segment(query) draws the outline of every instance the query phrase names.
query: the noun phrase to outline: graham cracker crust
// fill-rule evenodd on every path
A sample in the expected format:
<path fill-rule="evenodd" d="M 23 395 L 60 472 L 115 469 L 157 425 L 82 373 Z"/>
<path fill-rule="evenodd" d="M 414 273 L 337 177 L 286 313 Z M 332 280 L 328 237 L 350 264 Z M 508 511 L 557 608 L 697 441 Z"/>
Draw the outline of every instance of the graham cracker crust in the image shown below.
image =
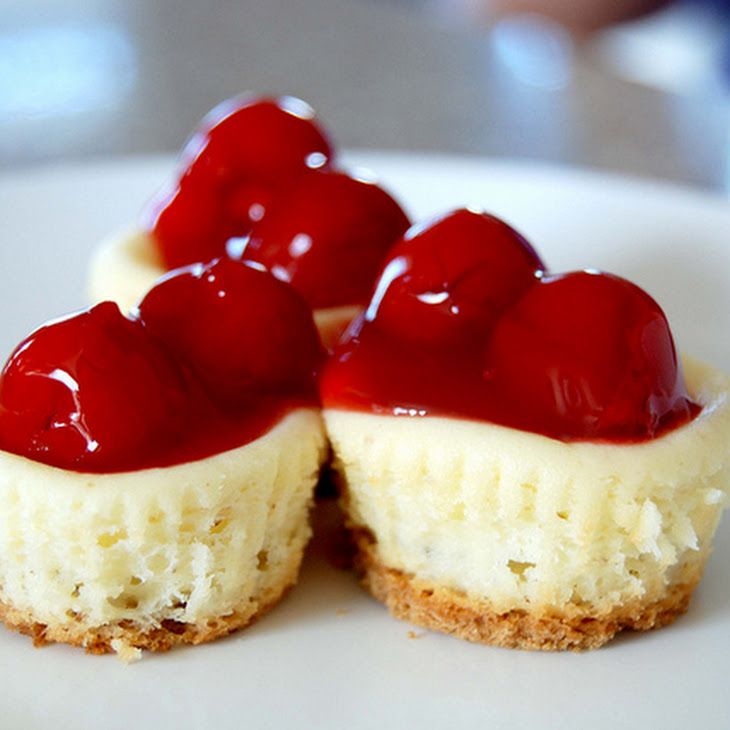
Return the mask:
<path fill-rule="evenodd" d="M 593 615 L 588 608 L 572 607 L 572 611 L 561 614 L 555 612 L 529 613 L 524 610 L 513 610 L 503 613 L 495 612 L 487 601 L 475 599 L 459 591 L 420 580 L 411 575 L 385 565 L 378 556 L 376 546 L 367 531 L 355 529 L 352 534 L 358 551 L 354 563 L 362 576 L 363 584 L 375 598 L 386 605 L 393 616 L 432 630 L 456 636 L 472 642 L 508 648 L 551 651 L 562 650 L 577 651 L 600 648 L 623 630 L 646 631 L 666 626 L 687 611 L 692 592 L 700 576 L 690 582 L 670 586 L 661 598 L 651 601 L 638 601 L 623 605 L 601 615 Z"/>
<path fill-rule="evenodd" d="M 247 599 L 230 614 L 210 618 L 197 623 L 184 623 L 173 620 L 161 620 L 158 626 L 143 626 L 134 621 L 124 620 L 99 626 L 86 626 L 80 616 L 68 622 L 55 624 L 38 622 L 30 611 L 22 611 L 0 600 L 0 620 L 9 628 L 32 638 L 34 646 L 40 647 L 53 643 L 64 643 L 83 648 L 89 654 L 100 655 L 117 652 L 124 658 L 123 651 L 140 649 L 161 652 L 182 645 L 198 645 L 223 637 L 251 625 L 280 602 L 297 581 L 301 554 L 298 560 L 292 562 L 287 573 L 278 585 L 265 591 L 258 599 Z"/>

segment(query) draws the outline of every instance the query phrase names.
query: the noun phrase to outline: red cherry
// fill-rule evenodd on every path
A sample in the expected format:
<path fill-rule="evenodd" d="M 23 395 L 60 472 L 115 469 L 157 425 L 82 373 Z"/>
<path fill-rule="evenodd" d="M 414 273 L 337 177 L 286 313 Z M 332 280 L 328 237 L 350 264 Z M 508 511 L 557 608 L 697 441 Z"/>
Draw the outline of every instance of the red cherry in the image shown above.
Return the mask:
<path fill-rule="evenodd" d="M 238 406 L 253 396 L 266 393 L 304 395 L 308 397 L 316 391 L 315 374 L 323 354 L 317 331 L 309 308 L 294 290 L 268 273 L 250 265 L 228 259 L 220 259 L 205 265 L 198 264 L 173 272 L 158 283 L 145 297 L 139 306 L 140 317 L 149 332 L 164 343 L 175 355 L 190 366 L 209 394 L 221 407 Z"/>
<path fill-rule="evenodd" d="M 491 217 L 459 211 L 423 229 L 414 228 L 390 252 L 369 309 L 350 328 L 322 372 L 321 391 L 323 406 L 411 416 L 439 415 L 492 422 L 565 440 L 590 439 L 621 441 L 642 441 L 691 420 L 700 410 L 689 398 L 667 320 L 655 301 L 635 285 L 612 275 L 578 272 L 557 276 L 537 276 L 543 265 L 528 244 L 504 224 Z"/>
<path fill-rule="evenodd" d="M 391 251 L 383 268 L 367 317 L 395 336 L 409 340 L 443 343 L 483 336 L 503 310 L 513 302 L 529 287 L 536 282 L 536 273 L 545 267 L 529 243 L 507 224 L 493 216 L 461 209 L 423 225 L 413 227 Z"/>
<path fill-rule="evenodd" d="M 324 164 L 332 155 L 332 147 L 324 132 L 317 124 L 314 111 L 305 101 L 292 97 L 266 98 L 245 98 L 239 97 L 223 101 L 208 114 L 182 152 L 181 159 L 185 174 L 212 185 L 250 181 L 277 184 L 282 177 Z"/>
<path fill-rule="evenodd" d="M 206 261 L 220 256 L 227 240 L 231 237 L 232 227 L 222 208 L 222 202 L 218 193 L 204 186 L 196 185 L 191 181 L 187 183 L 183 180 L 166 187 L 151 205 L 149 211 L 156 242 L 166 268 L 175 268 L 196 261 Z M 248 225 L 244 224 L 241 228 L 245 230 Z"/>
<path fill-rule="evenodd" d="M 247 235 L 252 223 L 260 218 L 270 201 L 307 169 L 327 164 L 333 153 L 330 143 L 315 121 L 312 109 L 300 100 L 289 97 L 275 99 L 232 99 L 222 103 L 208 115 L 181 153 L 179 180 L 159 195 L 150 205 L 145 217 L 148 228 L 153 229 L 164 263 L 171 268 L 223 255 L 228 239 Z"/>
<path fill-rule="evenodd" d="M 299 291 L 314 309 L 365 303 L 371 294 L 373 281 L 388 250 L 409 226 L 408 218 L 394 199 L 378 185 L 339 172 L 312 170 L 302 175 L 295 186 L 275 201 L 260 222 L 254 224 L 243 253 L 243 259 L 258 262 Z"/>
<path fill-rule="evenodd" d="M 514 308 L 505 313 L 495 330 L 487 351 L 487 377 L 493 384 L 501 420 L 510 425 L 560 438 L 605 438 L 632 439 L 653 436 L 669 425 L 688 420 L 697 410 L 689 400 L 669 326 L 664 313 L 651 297 L 632 283 L 611 275 L 588 272 L 575 272 L 546 278 L 527 292 Z"/>
<path fill-rule="evenodd" d="M 41 327 L 20 344 L 10 358 L 0 377 L 0 445 L 3 449 L 56 466 L 84 471 L 113 470 L 142 463 L 148 455 L 177 439 L 183 429 L 185 406 L 183 376 L 164 350 L 149 337 L 140 323 L 123 317 L 116 304 L 105 302 L 83 312 Z"/>

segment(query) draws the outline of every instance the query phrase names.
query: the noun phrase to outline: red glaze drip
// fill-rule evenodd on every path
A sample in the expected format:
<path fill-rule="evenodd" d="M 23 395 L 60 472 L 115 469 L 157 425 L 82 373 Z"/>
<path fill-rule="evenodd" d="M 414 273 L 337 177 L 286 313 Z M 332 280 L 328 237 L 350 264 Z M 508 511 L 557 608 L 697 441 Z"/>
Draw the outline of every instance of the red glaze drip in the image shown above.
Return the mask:
<path fill-rule="evenodd" d="M 436 415 L 487 421 L 565 440 L 632 442 L 646 440 L 689 421 L 700 411 L 688 395 L 667 320 L 656 302 L 634 284 L 607 274 L 576 272 L 555 276 L 540 276 L 541 262 L 521 237 L 486 215 L 480 224 L 465 211 L 459 211 L 424 229 L 417 229 L 393 249 L 366 314 L 355 322 L 326 367 L 321 382 L 323 406 L 411 416 Z"/>
<path fill-rule="evenodd" d="M 390 247 L 399 239 L 410 225 L 408 219 L 396 201 L 386 192 L 375 184 L 351 177 L 341 172 L 314 170 L 304 173 L 289 191 L 273 201 L 265 217 L 253 226 L 243 253 L 243 259 L 258 262 L 299 291 L 314 309 L 366 303 L 372 291 L 372 284 Z"/>
<path fill-rule="evenodd" d="M 43 326 L 17 347 L 0 376 L 0 448 L 54 466 L 84 472 L 115 472 L 182 463 L 238 447 L 264 434 L 292 408 L 317 406 L 315 372 L 321 361 L 322 351 L 310 310 L 293 290 L 267 273 L 238 262 L 227 260 L 177 271 L 155 287 L 142 302 L 140 319 L 125 318 L 114 303 L 105 302 L 75 316 Z"/>
<path fill-rule="evenodd" d="M 184 148 L 181 156 L 179 177 L 152 202 L 145 216 L 146 227 L 153 231 L 164 263 L 169 269 L 225 255 L 226 244 L 229 239 L 247 235 L 253 223 L 261 218 L 272 200 L 294 182 L 299 175 L 311 167 L 326 165 L 333 154 L 330 142 L 314 120 L 311 108 L 299 99 L 285 97 L 277 99 L 232 99 L 222 103 L 209 114 Z"/>

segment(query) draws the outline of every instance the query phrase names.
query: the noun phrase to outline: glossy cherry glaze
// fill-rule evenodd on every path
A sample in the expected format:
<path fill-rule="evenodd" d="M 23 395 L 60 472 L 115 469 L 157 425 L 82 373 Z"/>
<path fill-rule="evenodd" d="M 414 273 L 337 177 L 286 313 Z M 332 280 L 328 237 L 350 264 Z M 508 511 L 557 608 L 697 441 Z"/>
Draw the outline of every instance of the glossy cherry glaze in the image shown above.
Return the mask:
<path fill-rule="evenodd" d="M 155 449 L 167 447 L 179 437 L 185 427 L 186 391 L 184 374 L 161 345 L 148 336 L 141 323 L 124 318 L 115 304 L 105 302 L 83 313 L 42 326 L 20 344 L 7 362 L 0 379 L 0 441 L 3 449 L 66 468 L 96 469 L 121 467 L 131 458 L 145 460 Z"/>
<path fill-rule="evenodd" d="M 310 310 L 292 288 L 262 269 L 228 259 L 220 259 L 205 265 L 197 264 L 173 272 L 158 283 L 144 298 L 139 306 L 140 317 L 151 334 L 159 340 L 180 360 L 188 364 L 213 400 L 223 408 L 237 407 L 262 393 L 307 395 L 316 400 L 315 374 L 322 362 L 323 352 Z"/>
<path fill-rule="evenodd" d="M 393 251 L 384 268 L 369 309 L 352 326 L 324 370 L 321 385 L 323 406 L 414 417 L 432 415 L 491 422 L 567 441 L 580 440 L 635 442 L 650 439 L 693 418 L 700 410 L 689 398 L 667 320 L 655 301 L 632 283 L 608 274 L 580 272 L 552 276 L 540 274 L 544 266 L 521 237 L 486 215 L 481 223 L 470 219 L 473 214 L 461 210 L 429 227 L 411 232 Z M 431 283 L 444 274 L 431 275 L 436 260 L 447 274 L 436 289 Z"/>
<path fill-rule="evenodd" d="M 263 216 L 272 199 L 292 185 L 300 174 L 313 167 L 327 166 L 333 154 L 331 144 L 315 120 L 313 110 L 300 100 L 289 97 L 276 98 L 238 98 L 223 102 L 209 114 L 187 144 L 181 155 L 177 178 L 152 201 L 144 215 L 144 225 L 153 231 L 163 262 L 168 269 L 223 256 L 229 239 L 247 235 L 253 223 Z"/>
<path fill-rule="evenodd" d="M 89 310 L 40 328 L 19 346 L 9 360 L 0 379 L 0 448 L 51 465 L 82 472 L 118 472 L 187 462 L 241 446 L 261 436 L 292 408 L 318 406 L 315 375 L 323 354 L 309 308 L 293 290 L 265 272 L 228 260 L 174 272 L 145 297 L 139 317 L 125 318 L 114 303 L 102 303 Z"/>
<path fill-rule="evenodd" d="M 462 209 L 423 225 L 415 225 L 390 252 L 381 273 L 375 295 L 368 311 L 368 319 L 377 319 L 380 326 L 396 337 L 411 341 L 423 341 L 430 345 L 450 343 L 479 336 L 493 324 L 499 314 L 533 284 L 544 265 L 528 242 L 504 222 L 493 216 Z"/>
<path fill-rule="evenodd" d="M 243 259 L 260 263 L 282 280 L 288 282 L 303 295 L 313 309 L 366 303 L 370 296 L 373 282 L 390 247 L 400 238 L 410 225 L 408 218 L 394 199 L 376 184 L 338 172 L 327 170 L 310 170 L 300 176 L 297 183 L 286 193 L 275 199 L 264 217 L 254 224 L 242 255 Z"/>

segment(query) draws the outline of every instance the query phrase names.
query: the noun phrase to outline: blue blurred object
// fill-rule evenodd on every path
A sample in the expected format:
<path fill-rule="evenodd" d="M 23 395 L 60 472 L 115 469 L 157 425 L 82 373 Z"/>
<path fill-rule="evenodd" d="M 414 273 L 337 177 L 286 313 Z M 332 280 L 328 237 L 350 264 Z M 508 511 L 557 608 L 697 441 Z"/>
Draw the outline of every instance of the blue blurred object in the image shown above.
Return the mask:
<path fill-rule="evenodd" d="M 670 4 L 663 10 L 635 21 L 608 28 L 596 37 L 592 47 L 601 60 L 616 73 L 627 79 L 676 93 L 695 95 L 726 97 L 730 87 L 730 0 L 680 0 Z"/>
<path fill-rule="evenodd" d="M 719 61 L 722 75 L 726 82 L 730 85 L 730 0 L 686 0 L 686 2 L 700 4 L 705 4 L 716 12 L 718 20 L 724 30 L 724 38 L 722 50 Z"/>

